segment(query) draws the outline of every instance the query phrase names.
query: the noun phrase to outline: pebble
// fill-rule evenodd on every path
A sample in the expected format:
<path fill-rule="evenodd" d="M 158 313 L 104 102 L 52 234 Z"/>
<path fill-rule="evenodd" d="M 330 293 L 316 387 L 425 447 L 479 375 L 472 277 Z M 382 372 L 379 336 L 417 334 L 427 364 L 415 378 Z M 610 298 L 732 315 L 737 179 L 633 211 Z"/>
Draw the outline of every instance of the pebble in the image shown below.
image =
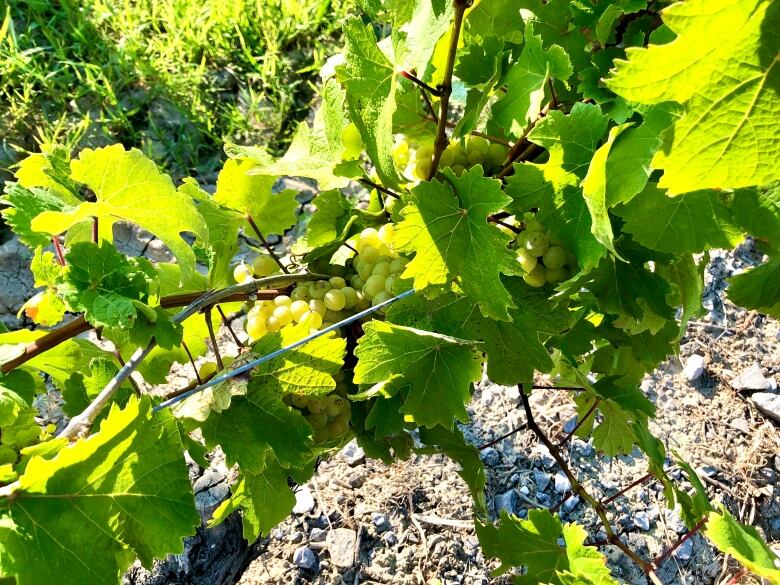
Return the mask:
<path fill-rule="evenodd" d="M 780 394 L 775 394 L 767 392 L 759 392 L 752 395 L 751 398 L 759 410 L 765 415 L 779 422 L 780 422 Z"/>
<path fill-rule="evenodd" d="M 303 532 L 299 531 L 295 531 L 288 536 L 288 541 L 292 543 L 298 543 L 303 541 L 305 536 Z"/>
<path fill-rule="evenodd" d="M 643 531 L 647 531 L 650 530 L 650 519 L 645 511 L 639 511 L 634 514 L 633 518 L 633 522 L 636 527 Z"/>
<path fill-rule="evenodd" d="M 494 506 L 497 516 L 503 510 L 510 514 L 514 514 L 517 503 L 517 493 L 513 490 L 508 490 L 508 491 L 498 494 L 494 498 Z"/>
<path fill-rule="evenodd" d="M 485 449 L 481 452 L 480 456 L 484 464 L 489 467 L 494 467 L 499 464 L 500 460 L 500 456 L 497 450 L 491 447 Z"/>
<path fill-rule="evenodd" d="M 520 493 L 527 496 L 530 492 L 530 489 L 526 486 L 525 485 L 520 488 Z"/>
<path fill-rule="evenodd" d="M 347 464 L 353 467 L 365 462 L 365 451 L 357 444 L 356 440 L 352 440 L 341 450 L 341 456 L 346 460 Z"/>
<path fill-rule="evenodd" d="M 768 467 L 762 469 L 758 472 L 764 482 L 768 484 L 774 484 L 777 480 L 777 473 L 772 469 Z"/>
<path fill-rule="evenodd" d="M 537 491 L 535 495 L 537 501 L 541 503 L 546 503 L 549 499 L 546 493 Z"/>
<path fill-rule="evenodd" d="M 576 415 L 565 422 L 563 426 L 563 431 L 568 434 L 574 431 L 576 427 L 577 423 L 577 419 Z"/>
<path fill-rule="evenodd" d="M 355 470 L 348 478 L 348 484 L 353 488 L 360 488 L 365 482 L 367 478 L 367 473 L 364 468 L 360 468 Z"/>
<path fill-rule="evenodd" d="M 394 546 L 398 542 L 398 538 L 394 531 L 389 531 L 383 534 L 382 539 L 386 544 L 390 546 Z"/>
<path fill-rule="evenodd" d="M 511 386 L 504 389 L 504 394 L 505 398 L 509 401 L 515 401 L 513 402 L 519 401 L 520 397 L 520 389 L 516 386 Z"/>
<path fill-rule="evenodd" d="M 389 519 L 386 514 L 378 513 L 374 513 L 371 518 L 371 522 L 378 534 L 384 532 L 390 529 L 391 525 Z"/>
<path fill-rule="evenodd" d="M 693 551 L 693 539 L 691 538 L 682 543 L 673 553 L 676 558 L 682 561 L 686 561 L 690 559 Z"/>
<path fill-rule="evenodd" d="M 562 494 L 567 491 L 571 489 L 571 484 L 568 478 L 564 473 L 559 471 L 555 476 L 554 481 L 555 491 L 560 494 Z"/>
<path fill-rule="evenodd" d="M 546 446 L 540 444 L 536 446 L 535 450 L 538 455 L 541 459 L 542 464 L 545 468 L 549 468 L 555 466 L 555 460 L 550 453 Z"/>
<path fill-rule="evenodd" d="M 574 510 L 578 505 L 581 499 L 577 496 L 573 496 L 568 498 L 562 505 L 562 509 L 566 512 L 570 512 Z"/>
<path fill-rule="evenodd" d="M 760 367 L 756 363 L 741 372 L 738 376 L 731 380 L 730 385 L 736 390 L 765 390 L 770 388 L 769 381 L 764 377 Z"/>
<path fill-rule="evenodd" d="M 684 368 L 682 373 L 689 382 L 693 382 L 702 376 L 704 372 L 704 364 L 705 362 L 704 357 L 697 354 L 693 354 L 687 358 Z"/>
<path fill-rule="evenodd" d="M 307 486 L 303 486 L 295 492 L 296 503 L 293 509 L 293 514 L 304 514 L 312 511 L 316 505 L 312 494 L 310 490 Z"/>
<path fill-rule="evenodd" d="M 300 569 L 309 570 L 313 569 L 316 565 L 317 560 L 313 551 L 307 546 L 303 546 L 295 549 L 293 556 L 293 564 Z"/>
<path fill-rule="evenodd" d="M 550 482 L 550 478 L 546 473 L 536 470 L 535 469 L 533 473 L 534 483 L 536 486 L 537 491 L 543 492 L 546 489 Z"/>
<path fill-rule="evenodd" d="M 583 441 L 579 439 L 575 439 L 572 444 L 573 444 L 574 450 L 578 452 L 581 457 L 588 457 L 592 456 L 596 452 L 592 445 L 588 442 Z"/>
<path fill-rule="evenodd" d="M 316 527 L 311 530 L 309 537 L 309 542 L 324 542 L 326 538 L 327 534 L 327 530 L 320 528 Z"/>
<path fill-rule="evenodd" d="M 355 549 L 357 539 L 357 535 L 355 531 L 347 528 L 339 528 L 329 532 L 326 538 L 327 547 L 333 564 L 337 567 L 344 568 L 348 568 L 352 567 L 354 563 Z"/>
<path fill-rule="evenodd" d="M 734 429 L 746 434 L 750 434 L 750 424 L 748 420 L 742 417 L 738 417 L 730 421 L 729 425 Z"/>

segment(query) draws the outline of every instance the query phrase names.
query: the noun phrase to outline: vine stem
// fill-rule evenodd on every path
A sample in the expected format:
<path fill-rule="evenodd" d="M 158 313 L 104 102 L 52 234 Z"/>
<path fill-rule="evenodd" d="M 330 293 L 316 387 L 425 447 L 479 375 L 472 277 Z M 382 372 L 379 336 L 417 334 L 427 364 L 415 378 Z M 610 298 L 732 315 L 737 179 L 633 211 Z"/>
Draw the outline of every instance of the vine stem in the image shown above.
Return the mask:
<path fill-rule="evenodd" d="M 400 195 L 387 188 L 372 181 L 366 178 L 362 178 L 357 181 L 365 186 L 376 189 L 378 191 L 388 195 L 397 199 L 400 199 Z"/>
<path fill-rule="evenodd" d="M 272 246 L 268 243 L 257 225 L 251 215 L 246 214 L 245 218 L 255 233 L 262 245 L 284 273 L 289 275 L 289 271 L 287 268 L 273 250 Z"/>
<path fill-rule="evenodd" d="M 182 340 L 181 345 L 188 357 L 190 363 L 194 372 L 198 384 L 203 383 L 198 368 L 195 363 L 193 356 L 187 344 Z"/>
<path fill-rule="evenodd" d="M 511 143 L 506 139 L 488 134 L 477 130 L 471 130 L 469 135 L 482 137 L 489 141 L 504 145 L 505 146 L 510 147 Z M 437 123 L 438 123 L 438 117 L 434 114 L 431 116 L 427 116 L 420 114 L 421 118 Z M 449 121 L 447 121 L 446 124 L 448 128 L 457 128 L 457 123 Z"/>
<path fill-rule="evenodd" d="M 658 568 L 666 559 L 672 555 L 674 551 L 678 548 L 685 542 L 699 532 L 704 527 L 708 520 L 708 516 L 705 516 L 688 532 L 684 535 L 675 543 L 650 563 L 651 567 Z"/>
<path fill-rule="evenodd" d="M 424 82 L 420 79 L 413 73 L 409 71 L 403 71 L 399 72 L 401 76 L 418 85 L 422 89 L 426 91 L 432 95 L 436 97 L 441 97 L 441 90 L 435 88 Z"/>
<path fill-rule="evenodd" d="M 574 428 L 559 442 L 558 447 L 560 448 L 564 446 L 571 438 L 576 432 L 588 419 L 593 413 L 596 409 L 600 401 L 597 397 L 592 405 L 584 415 L 580 417 Z"/>
<path fill-rule="evenodd" d="M 449 100 L 452 92 L 452 80 L 459 38 L 465 11 L 470 4 L 470 0 L 453 0 L 455 10 L 454 21 L 452 27 L 443 81 L 440 87 L 440 109 L 431 168 L 428 177 L 428 181 L 434 177 L 438 169 L 442 154 L 448 144 L 446 133 Z"/>
<path fill-rule="evenodd" d="M 605 509 L 601 503 L 593 497 L 577 479 L 564 459 L 559 448 L 549 439 L 536 422 L 530 407 L 530 403 L 521 383 L 519 387 L 521 399 L 529 428 L 546 447 L 570 482 L 572 492 L 576 493 L 586 501 L 595 511 L 606 533 L 609 544 L 615 545 L 637 564 L 652 579 L 657 577 L 654 573 L 654 565 L 644 560 L 625 544 L 620 539 L 613 529 L 607 517 Z"/>
<path fill-rule="evenodd" d="M 219 349 L 213 325 L 211 305 L 204 310 L 204 315 L 209 334 L 216 360 L 218 370 L 224 369 L 224 365 L 222 359 Z"/>
<path fill-rule="evenodd" d="M 551 103 L 542 108 L 538 116 L 533 122 L 529 124 L 515 143 L 509 150 L 504 166 L 496 178 L 501 179 L 511 172 L 513 164 L 518 160 L 525 159 L 532 150 L 539 147 L 532 143 L 529 143 L 526 139 L 539 121 L 546 116 L 550 109 Z"/>
<path fill-rule="evenodd" d="M 72 438 L 76 436 L 85 428 L 89 426 L 97 415 L 110 401 L 112 396 L 126 379 L 136 369 L 140 363 L 156 347 L 156 342 L 153 337 L 146 347 L 137 349 L 127 362 L 83 412 L 71 419 L 66 427 L 58 434 L 56 438 Z M 173 323 L 180 323 L 189 317 L 219 302 L 233 294 L 238 292 L 246 294 L 258 291 L 262 285 L 272 286 L 284 283 L 288 284 L 302 280 L 309 280 L 320 276 L 307 273 L 299 273 L 273 276 L 235 285 L 216 291 L 208 292 L 189 304 L 172 318 Z"/>
<path fill-rule="evenodd" d="M 216 308 L 221 318 L 223 324 L 229 332 L 232 338 L 236 345 L 240 348 L 244 347 L 243 342 L 239 338 L 233 329 L 224 312 L 220 305 L 216 305 Z"/>
<path fill-rule="evenodd" d="M 51 239 L 55 250 L 55 254 L 59 264 L 64 267 L 66 264 L 62 247 L 57 236 L 53 236 Z"/>

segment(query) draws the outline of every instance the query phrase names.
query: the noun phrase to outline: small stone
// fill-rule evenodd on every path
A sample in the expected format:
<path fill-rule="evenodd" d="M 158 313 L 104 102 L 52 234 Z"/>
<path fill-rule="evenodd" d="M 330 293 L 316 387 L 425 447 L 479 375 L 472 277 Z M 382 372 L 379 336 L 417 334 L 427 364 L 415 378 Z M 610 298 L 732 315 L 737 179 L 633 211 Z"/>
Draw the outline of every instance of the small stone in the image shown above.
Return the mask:
<path fill-rule="evenodd" d="M 304 539 L 304 533 L 300 531 L 296 531 L 289 535 L 288 540 L 289 542 L 294 543 L 298 543 L 303 541 Z"/>
<path fill-rule="evenodd" d="M 317 527 L 313 527 L 309 535 L 309 542 L 324 542 L 326 538 L 327 534 L 327 530 Z"/>
<path fill-rule="evenodd" d="M 535 495 L 536 500 L 541 503 L 545 503 L 547 502 L 549 498 L 547 494 L 543 492 L 537 491 Z"/>
<path fill-rule="evenodd" d="M 537 491 L 543 492 L 547 487 L 550 483 L 550 479 L 548 474 L 534 469 L 533 476 Z"/>
<path fill-rule="evenodd" d="M 759 392 L 752 395 L 751 398 L 758 409 L 765 415 L 779 422 L 780 422 L 780 394 L 775 394 L 767 392 Z"/>
<path fill-rule="evenodd" d="M 562 505 L 562 509 L 567 513 L 573 511 L 579 504 L 580 500 L 578 496 L 572 496 L 567 499 Z"/>
<path fill-rule="evenodd" d="M 312 494 L 310 490 L 307 486 L 303 486 L 295 492 L 296 503 L 293 509 L 293 514 L 304 514 L 312 511 L 316 505 Z"/>
<path fill-rule="evenodd" d="M 773 391 L 777 390 L 778 386 L 776 379 L 772 377 L 773 378 L 768 378 L 768 384 L 769 388 L 768 389 Z"/>
<path fill-rule="evenodd" d="M 729 425 L 734 429 L 739 431 L 744 434 L 750 434 L 750 424 L 748 420 L 742 417 L 738 417 L 730 421 Z"/>
<path fill-rule="evenodd" d="M 367 478 L 367 471 L 363 468 L 358 468 L 351 473 L 347 480 L 350 487 L 355 488 L 360 488 L 365 482 Z"/>
<path fill-rule="evenodd" d="M 357 444 L 356 440 L 352 440 L 341 450 L 341 456 L 346 460 L 347 464 L 353 467 L 365 462 L 365 451 Z"/>
<path fill-rule="evenodd" d="M 577 423 L 577 418 L 576 416 L 571 418 L 564 423 L 563 430 L 567 434 L 572 432 L 575 430 Z"/>
<path fill-rule="evenodd" d="M 388 546 L 393 546 L 398 543 L 398 538 L 395 532 L 389 531 L 383 534 L 382 539 Z"/>
<path fill-rule="evenodd" d="M 645 511 L 639 511 L 634 514 L 633 518 L 633 522 L 636 527 L 643 531 L 647 531 L 650 530 L 650 519 Z"/>
<path fill-rule="evenodd" d="M 524 485 L 519 489 L 520 493 L 527 496 L 530 492 L 530 489 L 526 486 Z"/>
<path fill-rule="evenodd" d="M 736 390 L 765 390 L 770 388 L 769 381 L 764 377 L 760 367 L 756 363 L 740 373 L 738 376 L 731 380 L 730 385 Z"/>
<path fill-rule="evenodd" d="M 590 457 L 596 452 L 592 445 L 588 442 L 583 441 L 579 439 L 575 439 L 573 442 L 573 447 L 578 453 L 581 457 Z"/>
<path fill-rule="evenodd" d="M 684 542 L 675 550 L 674 555 L 677 559 L 682 561 L 686 561 L 690 559 L 693 551 L 693 539 L 689 539 Z"/>
<path fill-rule="evenodd" d="M 562 494 L 567 491 L 571 489 L 571 484 L 568 478 L 564 473 L 559 471 L 555 476 L 554 481 L 555 491 L 560 494 Z"/>
<path fill-rule="evenodd" d="M 494 505 L 497 516 L 503 510 L 511 514 L 514 514 L 517 503 L 517 493 L 513 490 L 508 490 L 508 491 L 498 494 L 494 498 Z"/>
<path fill-rule="evenodd" d="M 349 568 L 353 566 L 354 562 L 357 535 L 355 531 L 347 528 L 339 528 L 329 532 L 326 538 L 327 547 L 333 564 L 337 567 L 344 568 Z"/>
<path fill-rule="evenodd" d="M 672 530 L 678 534 L 683 534 L 687 532 L 687 528 L 681 518 L 677 510 L 672 511 L 666 511 L 666 521 L 668 525 Z"/>
<path fill-rule="evenodd" d="M 504 396 L 508 401 L 517 402 L 520 398 L 520 389 L 516 386 L 509 386 L 504 391 Z"/>
<path fill-rule="evenodd" d="M 499 464 L 500 460 L 500 456 L 497 450 L 491 447 L 485 449 L 481 452 L 480 456 L 484 464 L 489 467 L 494 467 Z"/>
<path fill-rule="evenodd" d="M 371 518 L 371 522 L 378 534 L 384 532 L 390 529 L 391 525 L 387 515 L 380 513 L 374 513 Z"/>
<path fill-rule="evenodd" d="M 777 480 L 777 473 L 772 469 L 768 467 L 762 469 L 758 472 L 764 482 L 770 485 L 774 484 Z"/>
<path fill-rule="evenodd" d="M 537 453 L 541 459 L 542 465 L 546 468 L 552 468 L 555 464 L 555 460 L 550 453 L 546 446 L 538 444 L 535 449 Z"/>
<path fill-rule="evenodd" d="M 705 362 L 704 357 L 697 354 L 693 354 L 687 358 L 684 368 L 682 373 L 689 382 L 693 382 L 702 376 L 704 372 L 704 364 Z"/>
<path fill-rule="evenodd" d="M 313 569 L 316 565 L 317 560 L 313 551 L 308 546 L 303 546 L 295 549 L 293 556 L 293 564 L 300 569 L 309 570 Z"/>

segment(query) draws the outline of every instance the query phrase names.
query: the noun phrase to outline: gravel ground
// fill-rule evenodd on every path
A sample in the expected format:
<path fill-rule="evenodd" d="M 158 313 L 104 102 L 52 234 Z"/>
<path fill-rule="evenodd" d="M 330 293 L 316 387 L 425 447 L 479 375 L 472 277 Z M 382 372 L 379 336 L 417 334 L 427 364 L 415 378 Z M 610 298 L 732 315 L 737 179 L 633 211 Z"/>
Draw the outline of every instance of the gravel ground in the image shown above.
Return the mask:
<path fill-rule="evenodd" d="M 472 528 L 470 496 L 453 463 L 443 457 L 417 456 L 390 467 L 366 458 L 354 443 L 343 452 L 320 465 L 316 478 L 298 489 L 296 513 L 251 548 L 252 561 L 237 581 L 242 585 L 280 583 L 352 584 L 363 583 L 426 584 L 504 584 L 510 580 L 489 576 L 497 564 L 484 558 Z M 697 468 L 714 502 L 723 502 L 742 521 L 755 525 L 771 543 L 780 541 L 780 392 L 780 323 L 733 306 L 724 298 L 725 278 L 762 261 L 750 241 L 733 252 L 712 251 L 706 272 L 705 315 L 691 323 L 678 356 L 671 357 L 643 380 L 642 389 L 659 409 L 651 430 L 672 450 Z M 530 432 L 519 432 L 482 451 L 488 479 L 486 497 L 492 513 L 504 507 L 522 518 L 530 508 L 558 506 L 568 485 L 551 457 Z M 676 511 L 667 509 L 658 483 L 644 482 L 610 504 L 610 519 L 630 545 L 644 558 L 652 559 L 670 546 L 685 530 Z M 479 447 L 524 423 L 517 390 L 482 381 L 476 388 L 469 410 L 472 422 L 462 427 L 468 441 Z M 579 479 L 597 496 L 608 496 L 646 473 L 646 463 L 639 451 L 617 458 L 598 458 L 591 444 L 577 439 L 569 444 L 568 458 Z M 675 551 L 658 571 L 665 585 L 726 583 L 738 569 L 734 561 L 722 556 L 697 535 Z M 562 437 L 574 425 L 574 406 L 567 392 L 535 391 L 530 401 L 538 421 L 551 437 Z M 209 470 L 192 469 L 200 512 L 206 516 L 226 494 L 231 475 L 217 453 Z M 158 260 L 167 259 L 165 250 L 153 236 L 129 229 L 117 232 L 117 239 L 130 251 Z M 617 580 L 640 585 L 647 582 L 641 571 L 615 547 L 601 547 Z M 574 497 L 561 505 L 562 518 L 587 525 L 594 540 L 600 540 L 596 515 Z M 57 396 L 54 392 L 40 403 L 43 418 L 57 421 Z M 186 368 L 172 374 L 167 389 L 179 387 L 192 376 Z M 15 300 L 6 302 L 1 321 L 15 327 Z M 311 212 L 305 183 L 293 185 L 303 189 L 301 213 Z M 282 252 L 295 237 L 294 233 L 275 243 Z M 23 298 L 18 285 L 4 294 Z M 15 262 L 10 242 L 6 262 Z M 16 282 L 28 284 L 23 273 Z M 222 341 L 232 343 L 224 330 Z M 741 583 L 757 582 L 746 576 Z"/>

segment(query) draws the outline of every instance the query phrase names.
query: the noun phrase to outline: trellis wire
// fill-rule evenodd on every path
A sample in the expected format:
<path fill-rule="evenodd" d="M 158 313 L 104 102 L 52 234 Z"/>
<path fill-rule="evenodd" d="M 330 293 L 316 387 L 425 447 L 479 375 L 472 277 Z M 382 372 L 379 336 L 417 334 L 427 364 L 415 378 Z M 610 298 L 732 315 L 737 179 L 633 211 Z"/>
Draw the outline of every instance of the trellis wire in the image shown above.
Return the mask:
<path fill-rule="evenodd" d="M 190 390 L 163 402 L 153 408 L 153 412 L 158 412 L 208 388 L 215 386 L 242 374 L 260 365 L 284 354 L 328 333 L 359 320 L 397 301 L 410 296 L 416 292 L 413 288 L 398 295 L 340 321 L 291 344 L 215 377 L 208 381 Z"/>

